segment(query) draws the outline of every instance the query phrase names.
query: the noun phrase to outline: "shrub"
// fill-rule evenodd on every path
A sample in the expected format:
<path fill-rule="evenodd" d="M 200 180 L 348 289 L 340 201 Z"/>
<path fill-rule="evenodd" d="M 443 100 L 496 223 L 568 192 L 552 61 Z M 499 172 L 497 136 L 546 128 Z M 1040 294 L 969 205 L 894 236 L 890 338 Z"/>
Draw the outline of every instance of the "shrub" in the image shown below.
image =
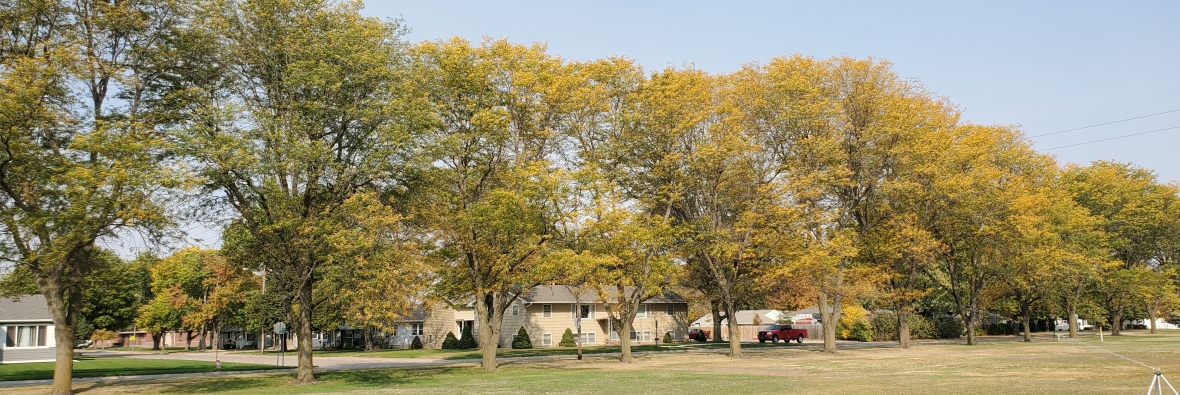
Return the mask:
<path fill-rule="evenodd" d="M 673 341 L 672 333 L 670 332 L 666 332 L 662 339 L 662 343 L 672 343 Z"/>
<path fill-rule="evenodd" d="M 441 347 L 444 349 L 456 349 L 460 348 L 459 340 L 452 332 L 448 332 L 443 342 Z"/>
<path fill-rule="evenodd" d="M 935 330 L 935 336 L 938 338 L 958 338 L 964 334 L 964 329 L 961 322 L 957 319 L 953 318 L 940 318 L 935 320 L 934 324 Z"/>
<path fill-rule="evenodd" d="M 470 349 L 479 347 L 473 334 L 472 326 L 468 326 L 463 330 L 462 337 L 458 342 L 458 348 L 465 349 Z"/>
<path fill-rule="evenodd" d="M 420 340 L 420 336 L 414 336 L 414 337 L 410 345 L 410 349 L 414 349 L 415 350 L 424 348 L 422 341 Z"/>
<path fill-rule="evenodd" d="M 867 311 L 858 306 L 853 305 L 844 307 L 844 312 L 838 321 L 836 330 L 838 338 L 845 340 L 853 340 L 868 341 L 872 340 L 873 334 L 872 326 L 867 319 Z"/>
<path fill-rule="evenodd" d="M 871 323 L 873 333 L 872 340 L 879 341 L 895 341 L 899 339 L 899 332 L 897 315 L 891 312 L 879 312 L 873 316 Z"/>
<path fill-rule="evenodd" d="M 577 344 L 575 340 L 574 335 L 571 329 L 567 328 L 562 337 L 558 345 L 561 347 L 575 347 Z"/>
<path fill-rule="evenodd" d="M 531 343 L 531 340 L 525 328 L 521 327 L 518 332 L 515 336 L 512 342 L 512 349 L 530 349 L 534 347 Z"/>
<path fill-rule="evenodd" d="M 906 318 L 909 325 L 911 339 L 935 339 L 937 334 L 934 321 L 929 318 L 922 315 L 912 313 Z"/>

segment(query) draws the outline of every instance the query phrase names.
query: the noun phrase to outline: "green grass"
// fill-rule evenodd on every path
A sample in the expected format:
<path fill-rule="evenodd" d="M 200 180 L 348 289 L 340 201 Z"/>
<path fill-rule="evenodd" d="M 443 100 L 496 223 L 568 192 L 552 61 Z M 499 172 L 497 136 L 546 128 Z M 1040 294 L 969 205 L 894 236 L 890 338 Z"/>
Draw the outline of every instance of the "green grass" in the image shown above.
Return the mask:
<path fill-rule="evenodd" d="M 367 352 L 354 350 L 315 351 L 316 355 L 329 356 L 347 356 L 385 358 L 428 358 L 450 360 L 481 359 L 482 355 L 479 349 L 422 349 L 418 350 L 384 350 Z M 501 349 L 497 351 L 497 356 L 506 358 L 566 355 L 576 355 L 577 348 L 555 347 L 527 349 Z M 668 351 L 690 349 L 723 349 L 729 347 L 728 343 L 681 343 L 677 344 L 645 345 L 635 345 L 631 347 L 633 352 Z M 588 346 L 582 348 L 585 355 L 620 353 L 620 346 Z M 786 343 L 755 343 L 753 344 L 742 344 L 744 348 L 786 347 Z"/>
<path fill-rule="evenodd" d="M 74 363 L 73 378 L 116 376 L 164 374 L 183 373 L 197 373 L 218 371 L 215 365 L 208 362 L 194 361 L 147 359 L 139 359 L 119 357 L 81 357 Z M 52 379 L 54 364 L 50 362 L 5 364 L 0 365 L 0 381 Z M 221 371 L 238 370 L 252 370 L 277 369 L 274 366 L 236 363 L 223 363 Z"/>
<path fill-rule="evenodd" d="M 746 359 L 724 357 L 724 351 L 681 353 L 656 353 L 638 356 L 635 364 L 623 365 L 613 358 L 592 356 L 580 362 L 571 358 L 505 362 L 497 372 L 486 373 L 473 365 L 433 368 L 383 369 L 316 373 L 317 384 L 292 385 L 293 372 L 267 375 L 224 376 L 147 382 L 85 383 L 75 387 L 88 395 L 140 393 L 207 394 L 300 394 L 333 393 L 396 394 L 446 393 L 483 394 L 538 394 L 697 393 L 724 394 L 772 393 L 861 394 L 1031 394 L 1054 393 L 1085 394 L 1142 393 L 1153 375 L 1149 369 L 1120 358 L 1111 352 L 1160 368 L 1174 381 L 1180 381 L 1180 330 L 1159 335 L 1137 333 L 1100 342 L 1094 336 L 1078 341 L 1055 341 L 1043 335 L 1030 344 L 1010 338 L 968 346 L 962 343 L 922 343 L 908 350 L 893 348 L 846 348 L 833 355 L 798 347 L 749 345 Z M 14 395 L 44 393 L 47 387 L 24 387 L 11 390 Z"/>

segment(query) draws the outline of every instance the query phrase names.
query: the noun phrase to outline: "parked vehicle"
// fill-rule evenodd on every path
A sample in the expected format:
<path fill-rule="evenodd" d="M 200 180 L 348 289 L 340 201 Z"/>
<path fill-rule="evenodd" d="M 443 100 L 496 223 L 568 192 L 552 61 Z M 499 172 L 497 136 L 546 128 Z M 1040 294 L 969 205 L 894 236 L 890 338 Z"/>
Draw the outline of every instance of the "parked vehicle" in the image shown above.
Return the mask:
<path fill-rule="evenodd" d="M 789 342 L 792 338 L 801 344 L 807 336 L 807 329 L 794 329 L 790 324 L 774 324 L 758 332 L 758 340 L 763 343 L 768 340 L 777 343 L 780 339 Z"/>
<path fill-rule="evenodd" d="M 710 332 L 706 330 L 698 328 L 690 328 L 688 332 L 689 339 L 698 341 L 699 342 L 704 342 L 710 339 Z"/>

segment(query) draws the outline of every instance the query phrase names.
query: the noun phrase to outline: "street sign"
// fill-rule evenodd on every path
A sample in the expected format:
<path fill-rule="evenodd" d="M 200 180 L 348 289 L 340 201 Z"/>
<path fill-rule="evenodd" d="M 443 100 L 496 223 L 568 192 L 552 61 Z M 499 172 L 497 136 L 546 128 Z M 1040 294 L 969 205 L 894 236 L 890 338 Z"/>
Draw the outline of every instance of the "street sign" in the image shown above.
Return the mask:
<path fill-rule="evenodd" d="M 274 325 L 274 333 L 280 335 L 287 334 L 287 328 L 285 324 L 286 323 L 279 322 Z"/>
<path fill-rule="evenodd" d="M 131 335 L 130 338 L 131 341 L 135 341 L 136 340 L 136 336 L 135 335 Z"/>

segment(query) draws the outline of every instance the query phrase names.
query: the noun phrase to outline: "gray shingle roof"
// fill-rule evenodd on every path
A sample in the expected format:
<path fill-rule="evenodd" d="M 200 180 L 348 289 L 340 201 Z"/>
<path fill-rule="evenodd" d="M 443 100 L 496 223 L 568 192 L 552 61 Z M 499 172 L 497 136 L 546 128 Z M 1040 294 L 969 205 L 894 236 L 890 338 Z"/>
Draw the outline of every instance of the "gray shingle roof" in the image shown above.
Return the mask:
<path fill-rule="evenodd" d="M 522 299 L 531 303 L 574 303 L 578 301 L 585 302 L 594 302 L 599 301 L 598 293 L 592 289 L 587 289 L 581 290 L 579 297 L 575 297 L 574 293 L 570 291 L 569 287 L 562 285 L 553 285 L 551 286 L 540 286 L 534 287 L 531 291 L 526 294 L 521 295 Z M 687 303 L 687 300 L 674 292 L 665 290 L 661 295 L 658 295 L 647 301 L 647 303 Z M 610 303 L 616 301 L 615 292 L 612 288 L 608 293 Z M 635 287 L 626 287 L 625 292 L 631 292 Z"/>
<path fill-rule="evenodd" d="M 38 294 L 34 295 L 27 295 L 15 298 L 7 297 L 0 298 L 0 322 L 23 320 L 51 320 L 46 301 L 43 295 Z"/>

